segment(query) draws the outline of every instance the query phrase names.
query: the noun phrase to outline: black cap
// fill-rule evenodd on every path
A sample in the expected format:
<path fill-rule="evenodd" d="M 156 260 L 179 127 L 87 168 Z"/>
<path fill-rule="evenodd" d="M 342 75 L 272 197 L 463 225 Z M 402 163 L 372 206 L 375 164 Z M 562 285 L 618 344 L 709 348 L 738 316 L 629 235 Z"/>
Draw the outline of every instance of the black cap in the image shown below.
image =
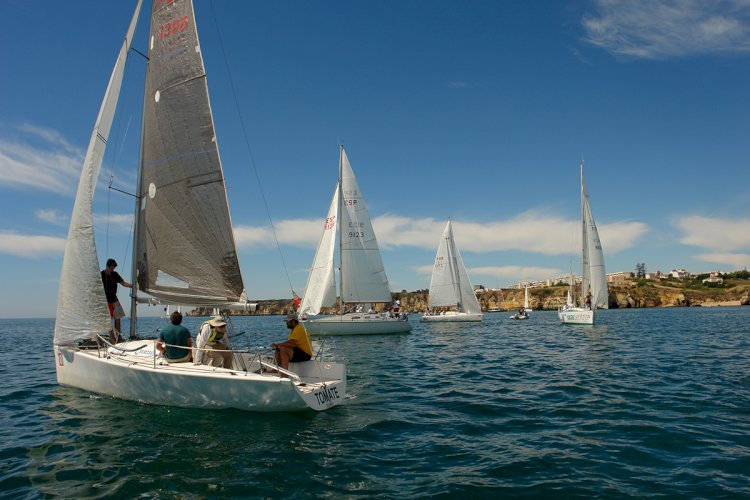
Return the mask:
<path fill-rule="evenodd" d="M 117 262 L 113 259 L 112 258 L 108 259 L 106 263 L 107 267 L 115 267 L 117 266 Z"/>

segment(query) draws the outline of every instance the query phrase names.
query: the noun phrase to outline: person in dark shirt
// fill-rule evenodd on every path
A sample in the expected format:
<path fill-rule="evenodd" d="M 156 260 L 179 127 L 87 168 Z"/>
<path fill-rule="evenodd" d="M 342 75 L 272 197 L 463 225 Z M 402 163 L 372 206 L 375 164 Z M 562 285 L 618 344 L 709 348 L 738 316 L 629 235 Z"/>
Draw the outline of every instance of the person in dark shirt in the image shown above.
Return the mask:
<path fill-rule="evenodd" d="M 113 258 L 107 260 L 105 269 L 101 271 L 102 280 L 109 309 L 110 315 L 114 320 L 114 331 L 110 330 L 110 340 L 114 343 L 122 341 L 120 318 L 124 317 L 125 313 L 117 297 L 117 286 L 120 284 L 127 288 L 132 288 L 132 285 L 124 280 L 115 270 L 117 263 Z"/>

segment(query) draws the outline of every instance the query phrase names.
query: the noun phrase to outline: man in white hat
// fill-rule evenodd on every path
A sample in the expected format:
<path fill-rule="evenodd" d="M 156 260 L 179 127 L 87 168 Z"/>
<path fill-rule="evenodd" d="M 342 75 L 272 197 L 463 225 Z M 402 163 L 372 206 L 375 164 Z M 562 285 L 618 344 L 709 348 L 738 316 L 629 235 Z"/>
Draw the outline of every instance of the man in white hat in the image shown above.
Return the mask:
<path fill-rule="evenodd" d="M 271 345 L 271 348 L 275 349 L 275 360 L 278 366 L 284 369 L 288 369 L 289 363 L 307 361 L 311 359 L 312 355 L 312 346 L 304 326 L 300 324 L 296 313 L 292 311 L 285 318 L 286 325 L 291 330 L 287 341 L 280 343 Z"/>
<path fill-rule="evenodd" d="M 232 354 L 228 346 L 226 328 L 226 322 L 222 316 L 216 316 L 203 323 L 200 328 L 200 332 L 196 339 L 196 349 L 193 356 L 194 364 L 208 364 L 212 366 L 228 368 L 232 368 Z"/>

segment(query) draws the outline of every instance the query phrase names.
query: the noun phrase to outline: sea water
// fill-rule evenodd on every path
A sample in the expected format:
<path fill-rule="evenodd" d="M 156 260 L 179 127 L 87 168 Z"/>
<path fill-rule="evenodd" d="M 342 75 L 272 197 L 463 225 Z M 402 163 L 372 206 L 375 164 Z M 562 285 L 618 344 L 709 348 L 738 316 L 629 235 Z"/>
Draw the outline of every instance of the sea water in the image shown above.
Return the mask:
<path fill-rule="evenodd" d="M 5 498 L 68 497 L 240 498 L 339 497 L 493 497 L 498 496 L 618 497 L 635 496 L 722 497 L 750 496 L 750 306 L 599 311 L 596 326 L 561 325 L 555 312 L 532 312 L 529 321 L 509 321 L 509 313 L 488 313 L 481 324 L 420 323 L 416 315 L 411 318 L 415 329 L 406 335 L 339 337 L 325 347 L 348 366 L 348 397 L 343 405 L 321 413 L 260 414 L 231 410 L 210 411 L 159 406 L 123 401 L 57 385 L 51 348 L 53 320 L 0 320 L 0 496 Z M 245 317 L 233 319 L 239 346 L 256 348 L 287 337 L 282 317 Z M 143 319 L 141 334 L 155 333 L 164 320 Z M 201 320 L 186 317 L 186 325 L 194 331 Z"/>

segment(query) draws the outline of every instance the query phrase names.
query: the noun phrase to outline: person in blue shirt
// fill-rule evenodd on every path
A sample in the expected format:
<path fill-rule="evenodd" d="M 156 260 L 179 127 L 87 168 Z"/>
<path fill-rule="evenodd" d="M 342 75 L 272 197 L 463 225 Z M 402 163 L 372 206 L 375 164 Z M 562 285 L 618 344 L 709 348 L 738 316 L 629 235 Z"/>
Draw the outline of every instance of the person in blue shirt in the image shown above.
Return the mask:
<path fill-rule="evenodd" d="M 156 344 L 157 350 L 161 352 L 166 360 L 170 363 L 177 363 L 191 361 L 192 357 L 191 349 L 192 345 L 192 339 L 189 330 L 181 325 L 183 316 L 180 312 L 176 311 L 171 314 L 170 318 L 171 324 L 164 328 L 160 333 L 159 339 Z"/>

